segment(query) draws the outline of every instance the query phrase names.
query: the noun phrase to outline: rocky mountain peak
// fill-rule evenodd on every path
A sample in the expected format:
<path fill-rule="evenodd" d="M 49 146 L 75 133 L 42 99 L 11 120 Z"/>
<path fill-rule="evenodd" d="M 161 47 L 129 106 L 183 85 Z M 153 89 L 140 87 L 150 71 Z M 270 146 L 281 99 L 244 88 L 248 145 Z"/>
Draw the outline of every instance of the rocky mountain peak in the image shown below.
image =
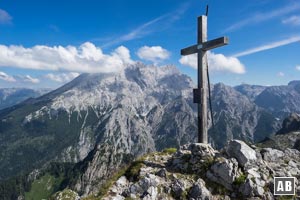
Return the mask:
<path fill-rule="evenodd" d="M 290 81 L 288 84 L 288 86 L 294 86 L 292 87 L 299 86 L 300 84 L 300 80 L 292 80 L 294 81 Z"/>
<path fill-rule="evenodd" d="M 139 159 L 126 169 L 123 174 L 118 174 L 118 177 L 113 185 L 105 191 L 101 191 L 99 198 L 107 200 L 113 200 L 130 198 L 133 199 L 190 199 L 214 199 L 218 200 L 243 199 L 274 199 L 273 191 L 274 187 L 274 177 L 281 176 L 293 176 L 298 177 L 295 184 L 299 183 L 300 170 L 300 152 L 295 149 L 287 149 L 283 151 L 270 148 L 259 148 L 253 145 L 249 146 L 241 140 L 233 140 L 221 151 L 214 150 L 210 145 L 197 143 L 181 146 L 175 153 L 173 149 L 167 149 L 162 152 L 148 154 Z M 300 196 L 300 185 L 296 189 L 296 196 Z"/>

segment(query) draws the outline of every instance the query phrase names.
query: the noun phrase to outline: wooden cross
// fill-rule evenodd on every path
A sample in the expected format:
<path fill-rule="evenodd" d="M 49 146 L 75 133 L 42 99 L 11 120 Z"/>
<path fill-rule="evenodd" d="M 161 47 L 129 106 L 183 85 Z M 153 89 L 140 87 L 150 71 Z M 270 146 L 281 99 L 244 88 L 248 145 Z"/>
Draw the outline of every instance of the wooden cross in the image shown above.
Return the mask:
<path fill-rule="evenodd" d="M 180 51 L 182 56 L 188 55 L 196 53 L 198 54 L 198 88 L 193 90 L 194 102 L 198 104 L 198 143 L 207 143 L 208 141 L 207 130 L 208 132 L 207 121 L 207 90 L 208 86 L 207 81 L 207 55 L 206 53 L 208 50 L 223 46 L 228 44 L 229 40 L 227 37 L 223 37 L 208 41 L 207 40 L 207 16 L 199 16 L 198 19 L 198 40 L 197 44 L 183 49 Z"/>

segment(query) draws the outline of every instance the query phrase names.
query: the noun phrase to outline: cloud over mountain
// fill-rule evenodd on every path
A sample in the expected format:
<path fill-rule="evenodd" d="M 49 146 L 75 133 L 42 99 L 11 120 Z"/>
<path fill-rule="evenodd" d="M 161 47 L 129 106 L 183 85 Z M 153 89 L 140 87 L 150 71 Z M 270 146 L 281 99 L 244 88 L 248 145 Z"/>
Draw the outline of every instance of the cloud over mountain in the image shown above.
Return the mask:
<path fill-rule="evenodd" d="M 245 67 L 237 58 L 233 57 L 227 57 L 222 54 L 216 54 L 212 52 L 208 52 L 207 56 L 208 56 L 209 69 L 212 71 L 226 72 L 238 74 L 242 74 L 246 72 Z M 192 55 L 184 56 L 178 61 L 182 64 L 197 69 L 197 56 L 198 55 L 194 54 Z"/>
<path fill-rule="evenodd" d="M 63 83 L 68 82 L 72 80 L 78 76 L 79 76 L 79 73 L 75 72 L 72 72 L 68 73 L 64 73 L 58 74 L 50 73 L 44 76 L 47 78 L 51 80 L 56 82 Z"/>
<path fill-rule="evenodd" d="M 142 46 L 137 52 L 138 57 L 141 59 L 151 61 L 155 63 L 156 63 L 163 60 L 168 59 L 170 56 L 170 52 L 160 46 L 151 46 L 153 47 L 146 46 Z"/>
<path fill-rule="evenodd" d="M 42 45 L 37 45 L 30 48 L 26 48 L 22 46 L 18 46 L 12 45 L 8 46 L 4 45 L 0 45 L 0 66 L 23 68 L 28 69 L 61 71 L 84 72 L 92 73 L 101 72 L 113 72 L 118 70 L 128 63 L 134 63 L 131 59 L 129 50 L 125 47 L 121 46 L 116 49 L 110 54 L 104 54 L 100 48 L 89 42 L 86 42 L 78 47 L 72 46 L 53 46 L 53 47 Z"/>

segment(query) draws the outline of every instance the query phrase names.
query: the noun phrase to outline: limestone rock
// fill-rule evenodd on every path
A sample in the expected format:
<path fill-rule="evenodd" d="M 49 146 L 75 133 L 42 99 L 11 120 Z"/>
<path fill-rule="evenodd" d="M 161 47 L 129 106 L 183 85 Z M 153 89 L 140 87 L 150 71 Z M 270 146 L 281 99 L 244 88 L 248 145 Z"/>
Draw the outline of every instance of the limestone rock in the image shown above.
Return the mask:
<path fill-rule="evenodd" d="M 191 154 L 195 157 L 195 156 L 200 158 L 201 159 L 206 159 L 213 158 L 215 156 L 215 152 L 217 152 L 209 145 L 211 144 L 196 143 L 194 143 L 190 145 Z"/>
<path fill-rule="evenodd" d="M 261 149 L 255 146 L 251 148 L 241 141 L 232 141 L 226 150 L 216 151 L 208 145 L 198 144 L 185 145 L 179 149 L 176 153 L 167 155 L 159 153 L 146 156 L 140 169 L 138 179 L 133 179 L 122 177 L 108 190 L 105 200 L 112 199 L 125 199 L 127 198 L 149 200 L 175 200 L 179 199 L 198 200 L 233 200 L 237 199 L 258 200 L 271 200 L 275 199 L 273 192 L 274 185 L 273 180 L 273 176 L 293 176 L 297 177 L 296 182 L 297 187 L 296 190 L 297 195 L 300 196 L 299 178 L 300 176 L 300 152 L 294 149 L 288 149 L 281 151 L 269 148 Z M 197 173 L 200 171 L 206 173 Z"/>
<path fill-rule="evenodd" d="M 262 149 L 261 153 L 263 157 L 264 160 L 269 161 L 277 161 L 283 158 L 281 157 L 284 157 L 284 152 L 282 152 L 282 151 L 270 148 L 265 148 L 263 149 Z"/>
<path fill-rule="evenodd" d="M 196 200 L 208 200 L 212 199 L 212 195 L 210 191 L 206 188 L 205 183 L 201 178 L 194 183 L 190 191 L 189 192 L 189 197 Z"/>
<path fill-rule="evenodd" d="M 247 144 L 242 141 L 238 140 L 232 140 L 227 147 L 226 151 L 229 156 L 237 159 L 239 164 L 242 166 L 245 166 L 245 164 L 252 161 L 256 161 L 257 159 L 255 150 L 254 150 L 247 145 Z"/>
<path fill-rule="evenodd" d="M 221 158 L 223 159 L 219 159 L 215 164 L 214 163 L 206 175 L 208 179 L 217 183 L 219 183 L 229 190 L 232 190 L 232 184 L 237 176 L 238 172 L 238 163 L 236 159 L 234 158 L 229 159 L 229 160 L 225 158 Z"/>

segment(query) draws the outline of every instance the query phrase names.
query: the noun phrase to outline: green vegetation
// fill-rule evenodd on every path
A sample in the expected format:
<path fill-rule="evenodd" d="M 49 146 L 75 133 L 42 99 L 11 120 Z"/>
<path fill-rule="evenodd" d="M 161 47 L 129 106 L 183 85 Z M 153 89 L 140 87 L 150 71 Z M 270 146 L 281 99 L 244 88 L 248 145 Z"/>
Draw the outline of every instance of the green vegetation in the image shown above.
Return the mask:
<path fill-rule="evenodd" d="M 177 149 L 175 148 L 167 148 L 162 151 L 162 152 L 168 154 L 172 154 L 176 153 Z"/>
<path fill-rule="evenodd" d="M 247 175 L 243 174 L 242 174 L 238 177 L 237 177 L 233 183 L 235 185 L 239 186 L 245 182 L 247 178 Z"/>
<path fill-rule="evenodd" d="M 17 199 L 20 194 L 24 194 L 24 192 L 30 190 L 31 183 L 27 181 L 27 176 L 25 175 L 20 175 L 20 176 L 12 178 L 9 179 L 0 183 L 0 199 Z"/>
<path fill-rule="evenodd" d="M 207 158 L 209 159 L 205 160 L 206 161 L 202 164 L 201 169 L 204 173 L 205 172 L 209 170 L 212 165 L 213 165 L 215 161 L 214 158 Z"/>
<path fill-rule="evenodd" d="M 205 183 L 206 183 L 208 189 L 210 188 L 212 190 L 212 194 L 227 195 L 229 192 L 223 185 L 213 182 L 207 179 L 205 179 Z"/>
<path fill-rule="evenodd" d="M 126 167 L 121 168 L 121 170 L 117 171 L 113 176 L 102 185 L 97 195 L 91 195 L 83 199 L 84 200 L 100 200 L 106 195 L 108 191 L 112 186 L 120 177 L 125 175 L 127 179 L 129 179 L 132 181 L 136 181 L 138 178 L 140 170 L 144 164 L 143 165 L 144 160 L 144 157 L 141 157 L 128 166 Z"/>
<path fill-rule="evenodd" d="M 69 189 L 66 189 L 60 192 L 58 192 L 51 196 L 49 200 L 61 199 L 64 200 L 76 200 L 77 194 L 73 191 Z"/>
<path fill-rule="evenodd" d="M 279 200 L 295 200 L 298 198 L 296 196 L 288 195 L 286 196 L 279 196 Z"/>
<path fill-rule="evenodd" d="M 48 199 L 58 188 L 62 181 L 62 178 L 60 177 L 55 178 L 55 177 L 47 173 L 48 174 L 46 174 L 33 182 L 30 191 L 25 193 L 25 199 L 28 200 L 35 200 Z"/>

